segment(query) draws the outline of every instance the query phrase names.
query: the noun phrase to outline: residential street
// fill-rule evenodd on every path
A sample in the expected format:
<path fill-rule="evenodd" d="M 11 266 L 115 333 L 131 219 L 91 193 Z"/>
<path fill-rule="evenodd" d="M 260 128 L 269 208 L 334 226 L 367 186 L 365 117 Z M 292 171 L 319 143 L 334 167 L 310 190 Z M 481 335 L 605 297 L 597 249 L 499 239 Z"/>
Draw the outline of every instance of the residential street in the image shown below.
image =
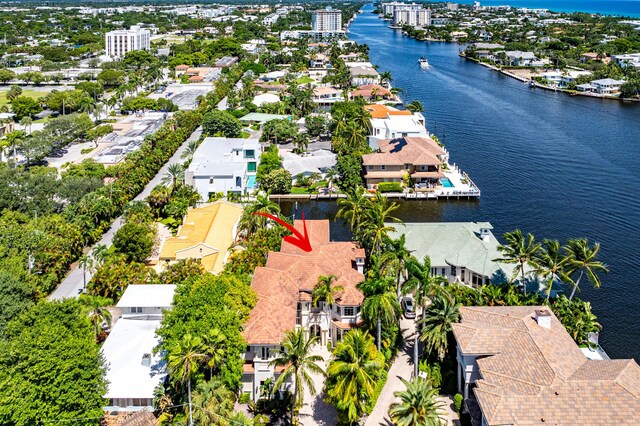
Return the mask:
<path fill-rule="evenodd" d="M 69 297 L 77 298 L 83 289 L 84 283 L 82 268 L 78 267 L 77 263 L 73 263 L 70 272 L 54 292 L 50 295 L 49 300 L 58 300 Z M 139 201 L 147 197 L 155 186 L 159 185 L 170 164 L 181 162 L 181 155 L 191 141 L 198 140 L 202 133 L 202 128 L 198 127 L 192 134 L 177 150 L 167 163 L 162 167 L 158 173 L 147 185 L 140 194 L 133 199 Z M 89 249 L 89 254 L 95 245 L 103 244 L 110 248 L 114 236 L 117 231 L 122 225 L 122 215 L 114 220 L 111 226 L 98 242 Z M 86 281 L 88 282 L 91 278 L 91 272 L 86 270 Z"/>

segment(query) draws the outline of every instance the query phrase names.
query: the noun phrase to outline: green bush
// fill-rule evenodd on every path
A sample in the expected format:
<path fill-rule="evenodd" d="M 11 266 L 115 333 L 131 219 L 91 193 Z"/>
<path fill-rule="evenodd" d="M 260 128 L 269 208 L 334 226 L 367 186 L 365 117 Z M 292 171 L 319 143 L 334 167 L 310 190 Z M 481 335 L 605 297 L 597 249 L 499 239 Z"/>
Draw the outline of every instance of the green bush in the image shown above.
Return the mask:
<path fill-rule="evenodd" d="M 403 190 L 402 185 L 398 182 L 382 182 L 378 184 L 378 191 L 382 193 L 393 192 L 402 192 Z"/>
<path fill-rule="evenodd" d="M 459 393 L 455 395 L 453 399 L 454 409 L 457 414 L 460 415 L 462 407 L 463 400 L 463 396 Z"/>
<path fill-rule="evenodd" d="M 239 399 L 239 403 L 242 404 L 246 404 L 250 402 L 250 393 L 242 393 Z"/>

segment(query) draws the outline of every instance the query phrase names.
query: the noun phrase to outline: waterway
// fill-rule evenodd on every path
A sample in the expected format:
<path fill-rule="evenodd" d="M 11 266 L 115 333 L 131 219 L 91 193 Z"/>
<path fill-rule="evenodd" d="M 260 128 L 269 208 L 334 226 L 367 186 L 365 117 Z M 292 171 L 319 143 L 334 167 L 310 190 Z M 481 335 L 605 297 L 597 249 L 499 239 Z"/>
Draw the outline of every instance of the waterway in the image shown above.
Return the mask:
<path fill-rule="evenodd" d="M 640 105 L 577 97 L 536 89 L 457 56 L 459 47 L 455 44 L 418 42 L 387 28 L 388 24 L 371 14 L 372 6 L 368 4 L 350 27 L 350 39 L 370 45 L 370 61 L 393 74 L 393 84 L 405 91 L 400 95 L 407 101 L 418 99 L 424 104 L 427 127 L 441 139 L 450 151 L 452 161 L 469 173 L 483 193 L 480 201 L 403 201 L 397 215 L 407 222 L 432 221 L 491 221 L 496 235 L 518 228 L 539 238 L 565 239 L 586 236 L 591 242 L 601 242 L 601 258 L 612 271 L 603 278 L 603 288 L 593 289 L 585 282 L 580 296 L 590 301 L 604 328 L 599 340 L 612 357 L 640 357 L 640 327 L 638 323 L 640 307 L 640 281 L 636 275 L 640 256 Z M 307 218 L 334 218 L 337 208 L 334 202 L 298 203 L 298 217 L 303 209 Z M 332 239 L 348 239 L 348 230 L 339 220 L 332 227 Z M 433 67 L 427 71 L 418 69 L 418 58 L 425 55 Z M 284 213 L 291 213 L 292 205 L 283 203 Z"/>

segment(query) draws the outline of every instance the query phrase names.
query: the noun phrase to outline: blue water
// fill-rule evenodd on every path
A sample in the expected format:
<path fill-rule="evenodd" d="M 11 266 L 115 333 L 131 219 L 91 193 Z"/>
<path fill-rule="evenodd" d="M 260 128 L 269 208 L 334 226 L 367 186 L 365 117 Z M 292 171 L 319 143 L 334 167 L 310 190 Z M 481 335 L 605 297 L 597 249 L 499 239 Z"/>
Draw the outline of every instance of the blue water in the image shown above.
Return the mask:
<path fill-rule="evenodd" d="M 440 179 L 440 181 L 443 186 L 443 187 L 448 188 L 453 188 L 454 186 L 450 180 L 449 178 L 444 178 Z"/>
<path fill-rule="evenodd" d="M 517 7 L 548 9 L 552 11 L 563 12 L 581 12 L 596 13 L 604 15 L 613 15 L 629 17 L 640 17 L 640 0 L 571 0 L 567 1 L 547 0 L 481 0 L 481 5 L 491 6 L 506 5 Z M 457 3 L 472 4 L 474 0 L 458 0 Z"/>

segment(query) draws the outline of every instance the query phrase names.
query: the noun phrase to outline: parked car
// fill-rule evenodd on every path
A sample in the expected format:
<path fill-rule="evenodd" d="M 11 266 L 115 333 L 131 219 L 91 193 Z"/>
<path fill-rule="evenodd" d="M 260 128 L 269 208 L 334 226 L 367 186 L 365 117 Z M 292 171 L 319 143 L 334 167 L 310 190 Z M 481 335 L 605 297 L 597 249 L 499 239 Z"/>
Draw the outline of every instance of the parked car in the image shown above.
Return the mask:
<path fill-rule="evenodd" d="M 34 161 L 25 165 L 25 168 L 28 169 L 32 167 L 40 166 L 47 167 L 49 163 L 46 160 L 42 159 L 40 160 Z"/>
<path fill-rule="evenodd" d="M 51 157 L 59 158 L 63 157 L 64 154 L 62 152 L 56 151 L 52 151 L 46 156 Z"/>
<path fill-rule="evenodd" d="M 405 319 L 413 319 L 416 317 L 415 304 L 413 298 L 412 298 L 408 296 L 407 297 L 403 297 L 401 300 L 401 305 Z"/>

